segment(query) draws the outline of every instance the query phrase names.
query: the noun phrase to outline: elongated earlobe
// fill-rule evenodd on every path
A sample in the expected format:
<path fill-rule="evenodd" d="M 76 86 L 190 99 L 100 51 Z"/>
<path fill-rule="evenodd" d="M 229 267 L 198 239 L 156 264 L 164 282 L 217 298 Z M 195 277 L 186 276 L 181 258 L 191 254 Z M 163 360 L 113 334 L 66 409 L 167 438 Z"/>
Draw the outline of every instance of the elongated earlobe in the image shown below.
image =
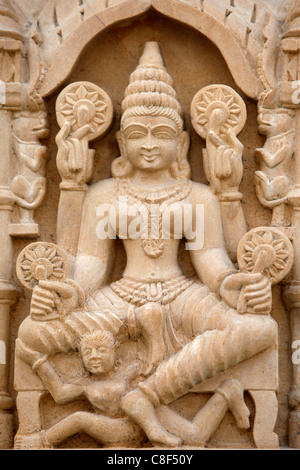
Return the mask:
<path fill-rule="evenodd" d="M 122 131 L 118 130 L 120 131 L 117 131 L 115 135 L 116 135 L 116 139 L 119 147 L 121 157 L 127 157 L 126 146 L 124 141 L 124 137 Z"/>
<path fill-rule="evenodd" d="M 119 147 L 121 156 L 115 159 L 112 163 L 111 169 L 112 175 L 115 178 L 123 178 L 128 177 L 132 175 L 133 169 L 132 165 L 128 159 L 127 156 L 126 146 L 124 141 L 124 137 L 123 136 L 122 131 L 118 131 L 117 133 L 116 131 L 116 137 Z"/>

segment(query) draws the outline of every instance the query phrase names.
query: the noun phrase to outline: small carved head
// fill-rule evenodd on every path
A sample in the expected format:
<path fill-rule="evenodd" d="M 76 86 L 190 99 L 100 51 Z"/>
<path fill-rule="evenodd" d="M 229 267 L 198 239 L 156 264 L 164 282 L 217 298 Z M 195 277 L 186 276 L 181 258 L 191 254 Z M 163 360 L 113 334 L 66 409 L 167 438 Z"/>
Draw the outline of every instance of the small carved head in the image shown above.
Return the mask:
<path fill-rule="evenodd" d="M 96 375 L 104 375 L 112 370 L 115 364 L 115 356 L 116 344 L 113 335 L 107 331 L 103 330 L 99 330 L 92 333 L 88 333 L 81 338 L 79 346 L 79 350 L 81 354 L 84 365 L 89 372 Z"/>
<path fill-rule="evenodd" d="M 24 111 L 19 113 L 15 115 L 15 119 L 13 121 L 13 131 L 16 137 L 24 142 L 28 142 L 37 141 L 40 139 L 46 139 L 49 135 L 49 126 L 48 122 L 47 113 L 43 110 L 33 113 L 28 111 Z"/>
<path fill-rule="evenodd" d="M 190 167 L 187 161 L 187 157 L 189 145 L 189 134 L 183 130 L 183 112 L 173 87 L 173 80 L 164 67 L 158 44 L 150 41 L 146 45 L 138 67 L 131 75 L 129 85 L 126 90 L 122 106 L 121 130 L 116 134 L 122 156 L 113 162 L 112 169 L 113 176 L 120 178 L 130 176 L 135 168 L 145 171 L 152 172 L 168 169 L 171 175 L 176 179 L 190 179 Z"/>
<path fill-rule="evenodd" d="M 269 109 L 263 107 L 259 109 L 258 120 L 259 127 L 258 128 L 259 133 L 266 135 L 267 137 L 271 137 L 282 134 L 294 128 L 294 123 L 293 119 L 294 115 L 294 111 L 290 109 L 283 108 Z"/>

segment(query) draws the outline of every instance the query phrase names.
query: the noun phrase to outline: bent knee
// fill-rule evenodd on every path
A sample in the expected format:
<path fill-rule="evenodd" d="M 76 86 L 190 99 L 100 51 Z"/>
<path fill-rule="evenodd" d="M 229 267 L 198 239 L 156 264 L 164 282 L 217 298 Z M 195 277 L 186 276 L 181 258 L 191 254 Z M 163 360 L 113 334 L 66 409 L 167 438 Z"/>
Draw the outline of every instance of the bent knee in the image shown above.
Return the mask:
<path fill-rule="evenodd" d="M 49 355 L 57 352 L 46 343 L 42 341 L 45 333 L 49 327 L 47 322 L 40 322 L 34 321 L 28 316 L 21 324 L 18 331 L 18 337 L 30 348 L 40 353 Z"/>
<path fill-rule="evenodd" d="M 121 402 L 121 407 L 124 412 L 127 413 L 132 409 L 132 405 L 133 407 L 136 400 L 135 397 L 135 390 L 133 390 L 125 395 L 122 399 Z"/>
<path fill-rule="evenodd" d="M 278 327 L 277 323 L 274 319 L 269 316 L 261 315 L 262 316 L 256 315 L 248 314 L 243 316 L 243 325 L 240 327 L 244 329 L 244 333 L 248 340 L 251 338 L 252 340 L 260 345 L 261 350 L 268 348 L 276 342 L 278 333 Z"/>
<path fill-rule="evenodd" d="M 263 319 L 260 330 L 260 335 L 264 338 L 265 342 L 267 345 L 267 347 L 270 346 L 276 342 L 278 334 L 278 326 L 276 321 L 269 316 L 265 316 L 263 317 L 259 317 Z"/>

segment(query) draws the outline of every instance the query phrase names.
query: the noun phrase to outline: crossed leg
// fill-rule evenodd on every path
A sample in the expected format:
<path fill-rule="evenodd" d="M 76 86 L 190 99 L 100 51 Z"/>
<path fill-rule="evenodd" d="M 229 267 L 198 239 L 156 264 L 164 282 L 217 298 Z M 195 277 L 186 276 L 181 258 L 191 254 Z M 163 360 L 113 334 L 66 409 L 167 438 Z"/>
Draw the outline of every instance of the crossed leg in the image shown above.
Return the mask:
<path fill-rule="evenodd" d="M 164 408 L 160 415 L 166 418 L 166 426 L 164 427 L 156 411 L 161 405 L 167 405 L 188 392 L 192 387 L 245 360 L 266 349 L 274 342 L 277 331 L 276 324 L 271 318 L 252 315 L 241 316 L 232 310 L 225 313 L 224 317 L 220 316 L 221 309 L 214 319 L 210 318 L 210 325 L 216 327 L 200 334 L 175 355 L 164 361 L 151 376 L 136 389 L 130 392 L 123 398 L 122 407 L 126 414 L 143 428 L 151 442 L 169 446 L 179 446 L 177 426 L 183 423 L 176 417 L 177 425 L 167 424 L 172 422 L 170 412 Z M 235 414 L 239 426 L 244 427 L 247 421 L 245 409 L 239 412 L 237 408 L 227 403 L 223 393 L 223 405 L 219 397 L 214 397 L 214 401 L 207 406 L 217 403 L 220 411 L 218 419 L 222 419 L 222 407 L 226 405 Z M 208 408 L 205 408 L 195 419 L 192 424 L 187 423 L 183 426 L 191 436 L 191 440 L 194 440 L 194 429 L 201 430 L 201 423 Z M 185 433 L 179 438 L 185 440 Z M 241 403 L 241 399 L 236 401 Z M 201 438 L 198 445 L 202 442 Z"/>
<path fill-rule="evenodd" d="M 203 447 L 210 439 L 219 426 L 225 415 L 228 409 L 233 413 L 236 422 L 239 429 L 249 429 L 249 410 L 244 401 L 243 395 L 244 391 L 239 382 L 233 379 L 229 379 L 222 383 L 214 394 L 195 416 L 192 421 L 190 421 L 182 417 L 168 407 L 164 405 L 157 409 L 157 413 L 159 421 L 170 434 L 180 437 L 184 445 L 196 446 Z"/>

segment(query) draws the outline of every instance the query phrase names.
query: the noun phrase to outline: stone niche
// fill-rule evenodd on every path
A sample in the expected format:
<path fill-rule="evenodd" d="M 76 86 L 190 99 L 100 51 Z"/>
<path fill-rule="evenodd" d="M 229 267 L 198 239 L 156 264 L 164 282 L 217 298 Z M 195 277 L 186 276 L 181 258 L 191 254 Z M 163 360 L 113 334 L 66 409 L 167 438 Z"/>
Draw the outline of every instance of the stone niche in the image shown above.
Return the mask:
<path fill-rule="evenodd" d="M 111 164 L 120 154 L 115 134 L 120 129 L 121 105 L 130 75 L 136 68 L 146 43 L 151 40 L 159 43 L 167 71 L 173 79 L 177 97 L 183 109 L 185 127 L 191 138 L 189 157 L 193 181 L 208 184 L 203 166 L 202 151 L 205 147 L 205 142 L 195 131 L 191 121 L 190 108 L 194 96 L 200 89 L 213 84 L 224 84 L 236 91 L 245 102 L 247 113 L 246 123 L 238 137 L 243 146 L 243 178 L 238 190 L 243 194 L 242 205 L 248 229 L 270 226 L 272 214 L 270 209 L 262 207 L 256 195 L 255 182 L 255 172 L 260 169 L 258 159 L 255 155 L 255 149 L 263 147 L 265 138 L 258 134 L 257 115 L 257 101 L 248 97 L 237 85 L 219 49 L 204 35 L 192 28 L 150 9 L 148 12 L 133 19 L 121 21 L 100 33 L 89 42 L 80 54 L 71 73 L 55 91 L 44 99 L 49 114 L 50 134 L 42 143 L 51 151 L 47 167 L 48 188 L 44 201 L 35 211 L 34 220 L 39 226 L 39 239 L 30 240 L 56 243 L 57 215 L 60 192 L 59 186 L 61 179 L 56 166 L 57 147 L 55 138 L 60 129 L 57 123 L 55 108 L 58 96 L 65 87 L 75 82 L 90 82 L 102 88 L 111 98 L 114 108 L 114 118 L 111 126 L 104 136 L 91 143 L 90 148 L 95 149 L 95 161 L 91 184 L 111 177 Z M 288 394 L 291 384 L 291 371 L 289 337 L 289 314 L 281 297 L 284 282 L 272 287 L 272 316 L 278 324 L 278 413 L 274 431 L 279 437 L 279 446 L 288 447 Z M 250 411 L 250 429 L 239 430 L 232 413 L 228 410 L 220 425 L 205 446 L 211 448 L 256 448 L 253 433 L 256 409 L 252 394 L 245 390 L 245 402 Z M 66 404 L 58 405 L 49 393 L 44 393 L 40 401 L 42 429 L 47 429 L 77 411 L 94 411 L 92 406 L 85 398 Z M 11 333 L 10 370 L 14 371 L 15 353 L 15 343 L 20 325 L 30 313 L 31 291 L 24 289 L 14 271 L 13 282 L 19 291 L 19 298 L 11 310 Z M 202 394 L 194 390 L 171 403 L 170 408 L 190 421 L 213 395 L 213 391 L 203 389 Z M 62 449 L 79 448 L 99 448 L 106 447 L 85 433 L 79 433 L 55 446 Z M 115 260 L 110 282 L 120 279 L 126 264 L 126 254 L 121 241 L 117 240 Z M 191 278 L 196 274 L 182 240 L 179 250 L 179 263 L 184 273 Z M 29 239 L 16 237 L 13 242 L 13 264 L 16 265 L 18 255 L 29 243 Z M 69 353 L 64 357 L 60 371 L 62 376 L 78 362 L 77 353 Z M 10 373 L 9 392 L 15 401 L 18 394 L 14 387 L 14 374 Z M 14 435 L 19 427 L 18 412 L 14 410 Z M 146 439 L 143 447 L 151 447 L 151 443 Z M 13 215 L 13 221 L 17 221 L 17 210 Z M 77 368 L 84 374 L 81 363 Z M 13 167 L 12 174 L 16 171 Z"/>

